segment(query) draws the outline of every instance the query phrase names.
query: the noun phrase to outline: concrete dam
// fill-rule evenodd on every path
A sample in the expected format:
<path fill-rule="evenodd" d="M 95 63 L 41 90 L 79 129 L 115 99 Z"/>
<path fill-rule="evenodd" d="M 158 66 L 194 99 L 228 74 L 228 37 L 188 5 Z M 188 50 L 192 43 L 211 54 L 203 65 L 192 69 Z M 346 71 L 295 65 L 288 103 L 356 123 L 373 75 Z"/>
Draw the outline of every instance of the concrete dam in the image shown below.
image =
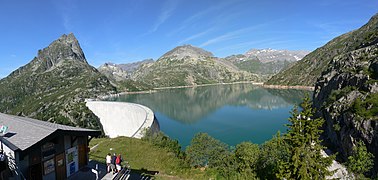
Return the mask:
<path fill-rule="evenodd" d="M 160 129 L 158 121 L 155 118 L 153 111 L 149 108 L 145 106 L 139 104 L 122 102 L 102 101 L 92 101 L 88 100 L 85 105 L 99 118 L 101 123 L 103 127 L 104 133 L 111 138 L 114 138 L 120 136 L 132 137 L 137 138 L 142 138 L 144 129 L 151 128 L 155 131 Z"/>

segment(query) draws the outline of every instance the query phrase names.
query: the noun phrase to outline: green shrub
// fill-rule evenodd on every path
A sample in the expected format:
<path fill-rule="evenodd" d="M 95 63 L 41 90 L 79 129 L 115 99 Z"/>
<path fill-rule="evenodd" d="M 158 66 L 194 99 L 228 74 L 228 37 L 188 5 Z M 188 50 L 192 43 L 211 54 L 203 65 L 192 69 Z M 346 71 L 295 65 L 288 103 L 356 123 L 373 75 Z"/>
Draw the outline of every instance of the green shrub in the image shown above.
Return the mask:
<path fill-rule="evenodd" d="M 378 93 L 374 93 L 376 94 L 371 94 L 367 96 L 365 100 L 360 100 L 362 99 L 358 98 L 353 102 L 351 107 L 353 112 L 357 114 L 361 117 L 368 119 L 378 120 Z"/>
<path fill-rule="evenodd" d="M 279 162 L 284 161 L 282 162 L 287 162 L 289 157 L 288 145 L 284 140 L 279 131 L 272 139 L 268 141 L 261 145 L 260 154 L 257 164 L 258 164 L 257 169 L 257 174 L 260 179 L 276 179 L 276 175 L 279 171 Z"/>
<path fill-rule="evenodd" d="M 346 95 L 352 91 L 356 89 L 356 87 L 352 86 L 347 86 L 339 90 L 332 90 L 328 98 L 327 104 L 330 104 L 334 102 L 342 97 Z"/>
<path fill-rule="evenodd" d="M 190 144 L 186 149 L 186 153 L 188 160 L 188 161 L 192 167 L 206 167 L 204 166 L 212 167 L 216 167 L 216 165 L 222 164 L 223 158 L 227 157 L 229 154 L 229 150 L 226 144 L 210 136 L 206 133 L 199 133 L 195 135 Z"/>
<path fill-rule="evenodd" d="M 348 158 L 347 166 L 349 170 L 350 170 L 358 175 L 361 175 L 367 172 L 373 167 L 374 159 L 374 155 L 368 152 L 367 151 L 366 147 L 363 141 L 359 141 L 353 148 L 353 154 L 350 156 Z"/>
<path fill-rule="evenodd" d="M 150 142 L 153 145 L 162 148 L 164 148 L 170 152 L 174 153 L 176 157 L 183 157 L 184 155 L 182 151 L 181 152 L 181 147 L 177 139 L 172 139 L 159 130 L 159 132 L 155 132 L 150 129 L 146 129 L 143 136 L 142 140 Z"/>

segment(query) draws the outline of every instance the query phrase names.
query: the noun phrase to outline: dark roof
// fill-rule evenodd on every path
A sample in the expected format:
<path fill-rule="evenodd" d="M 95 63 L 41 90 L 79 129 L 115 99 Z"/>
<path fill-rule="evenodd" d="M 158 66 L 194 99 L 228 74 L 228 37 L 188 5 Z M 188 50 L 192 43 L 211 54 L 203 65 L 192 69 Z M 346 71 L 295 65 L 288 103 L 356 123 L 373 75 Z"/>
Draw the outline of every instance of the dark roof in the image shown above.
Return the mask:
<path fill-rule="evenodd" d="M 28 148 L 39 142 L 48 136 L 56 132 L 79 133 L 90 136 L 98 136 L 102 133 L 100 131 L 63 125 L 34 119 L 30 118 L 10 115 L 0 113 L 0 126 L 4 125 L 8 127 L 8 132 L 1 139 L 10 143 L 10 148 L 13 150 L 21 149 L 22 151 Z"/>

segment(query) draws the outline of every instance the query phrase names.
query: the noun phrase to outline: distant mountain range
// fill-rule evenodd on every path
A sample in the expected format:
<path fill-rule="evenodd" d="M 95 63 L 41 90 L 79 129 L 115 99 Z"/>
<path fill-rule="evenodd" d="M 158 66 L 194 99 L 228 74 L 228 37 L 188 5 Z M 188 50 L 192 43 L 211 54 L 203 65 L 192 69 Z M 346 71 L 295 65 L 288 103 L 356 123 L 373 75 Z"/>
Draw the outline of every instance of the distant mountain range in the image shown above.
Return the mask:
<path fill-rule="evenodd" d="M 214 57 L 212 53 L 197 47 L 189 45 L 185 45 L 176 47 L 163 55 L 155 62 L 151 60 L 138 62 L 130 64 L 118 64 L 107 63 L 99 67 L 99 71 L 106 75 L 108 78 L 116 81 L 129 80 L 142 83 L 151 87 L 187 86 L 215 83 L 226 83 L 240 81 L 246 81 L 263 82 L 273 75 L 288 67 L 305 56 L 309 51 L 294 51 L 284 50 L 262 49 L 261 50 L 253 49 L 244 54 L 234 55 L 223 58 Z M 126 70 L 127 68 L 133 70 Z"/>
<path fill-rule="evenodd" d="M 295 51 L 285 50 L 263 49 L 251 49 L 243 55 L 242 54 L 236 55 L 232 55 L 225 58 L 226 60 L 231 62 L 241 70 L 256 74 L 259 76 L 262 81 L 265 81 L 274 75 L 289 67 L 297 61 L 301 60 L 303 57 L 309 53 L 309 51 Z"/>

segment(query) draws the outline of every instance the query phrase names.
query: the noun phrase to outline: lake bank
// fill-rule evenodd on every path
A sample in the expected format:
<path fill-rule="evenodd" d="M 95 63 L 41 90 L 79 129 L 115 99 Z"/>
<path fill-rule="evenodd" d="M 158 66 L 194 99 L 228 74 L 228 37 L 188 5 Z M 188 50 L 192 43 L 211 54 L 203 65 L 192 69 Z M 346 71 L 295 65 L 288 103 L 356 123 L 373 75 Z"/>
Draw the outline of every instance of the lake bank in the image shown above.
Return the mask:
<path fill-rule="evenodd" d="M 121 92 L 119 93 L 102 96 L 97 97 L 95 100 L 106 100 L 106 99 L 118 97 L 123 95 L 142 94 L 148 94 L 155 93 L 159 90 L 176 89 L 188 88 L 203 87 L 210 86 L 223 85 L 242 84 L 250 84 L 258 86 L 262 86 L 264 84 L 261 82 L 245 81 L 242 81 L 238 82 L 222 83 L 204 84 L 196 85 L 178 86 L 164 87 L 160 87 L 154 88 L 150 90 L 139 91 L 127 92 Z M 94 99 L 89 99 L 92 100 Z"/>
<path fill-rule="evenodd" d="M 312 86 L 294 86 L 278 85 L 267 85 L 263 84 L 262 87 L 266 88 L 275 89 L 292 89 L 307 90 L 313 91 L 316 88 Z"/>
<path fill-rule="evenodd" d="M 240 81 L 240 82 L 220 83 L 204 84 L 196 85 L 176 86 L 164 87 L 160 87 L 154 88 L 150 90 L 140 91 L 126 92 L 122 92 L 115 94 L 114 94 L 98 97 L 99 100 L 103 100 L 114 97 L 118 97 L 123 95 L 134 94 L 147 94 L 156 93 L 158 90 L 175 89 L 189 88 L 202 87 L 210 86 L 223 85 L 243 84 L 250 84 L 263 87 L 263 88 L 276 89 L 290 89 L 307 90 L 312 91 L 316 88 L 312 86 L 296 86 L 276 85 L 267 85 L 262 82 L 244 81 Z"/>

